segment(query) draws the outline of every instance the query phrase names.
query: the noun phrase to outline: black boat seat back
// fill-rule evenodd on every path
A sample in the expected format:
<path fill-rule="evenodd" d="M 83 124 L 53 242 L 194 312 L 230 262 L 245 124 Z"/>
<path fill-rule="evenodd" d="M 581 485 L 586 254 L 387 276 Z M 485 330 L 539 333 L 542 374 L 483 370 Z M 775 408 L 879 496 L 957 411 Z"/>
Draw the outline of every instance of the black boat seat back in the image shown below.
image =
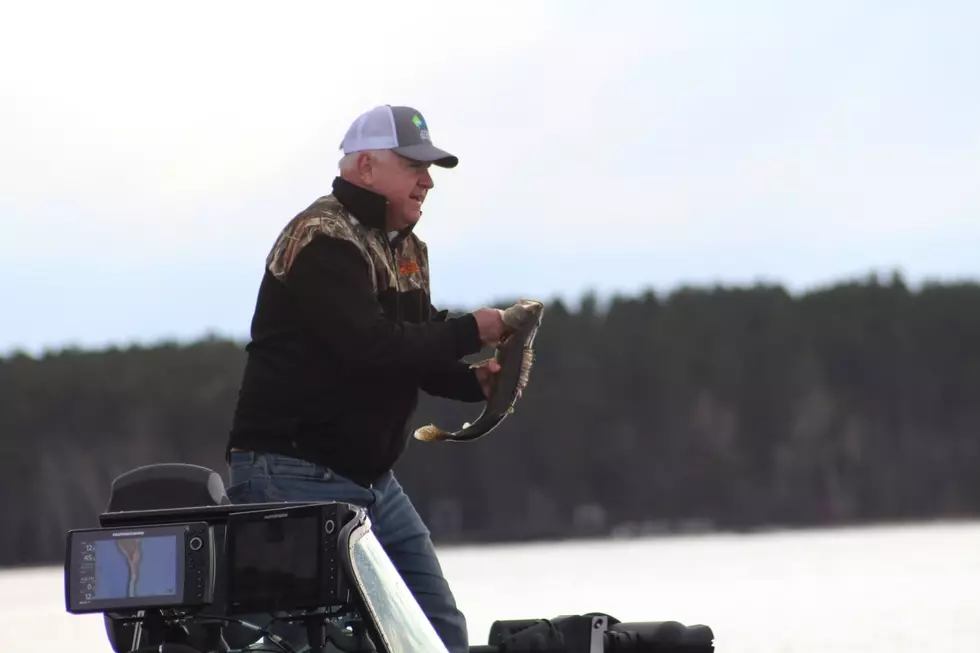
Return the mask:
<path fill-rule="evenodd" d="M 107 512 L 195 507 L 230 504 L 223 480 L 219 474 L 207 467 L 183 463 L 160 463 L 135 468 L 118 476 L 112 483 Z"/>

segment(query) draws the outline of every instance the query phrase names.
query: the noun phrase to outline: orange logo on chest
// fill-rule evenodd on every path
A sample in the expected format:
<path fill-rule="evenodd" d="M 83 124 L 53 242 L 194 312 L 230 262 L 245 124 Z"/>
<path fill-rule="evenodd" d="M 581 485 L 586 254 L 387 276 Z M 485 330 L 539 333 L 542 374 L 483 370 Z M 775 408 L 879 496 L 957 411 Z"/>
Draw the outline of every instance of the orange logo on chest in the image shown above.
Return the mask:
<path fill-rule="evenodd" d="M 408 276 L 420 272 L 420 267 L 413 259 L 402 258 L 399 263 L 399 271 L 401 275 Z"/>

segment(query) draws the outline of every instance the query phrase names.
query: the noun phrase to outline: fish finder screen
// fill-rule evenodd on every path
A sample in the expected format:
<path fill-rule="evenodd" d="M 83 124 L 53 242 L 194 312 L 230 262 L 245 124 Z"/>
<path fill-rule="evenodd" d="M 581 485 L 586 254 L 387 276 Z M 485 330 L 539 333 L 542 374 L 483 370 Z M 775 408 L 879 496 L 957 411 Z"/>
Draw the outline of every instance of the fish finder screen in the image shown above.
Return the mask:
<path fill-rule="evenodd" d="M 76 540 L 73 553 L 77 558 L 72 565 L 77 570 L 75 603 L 79 606 L 96 605 L 102 603 L 125 604 L 129 598 L 135 603 L 151 599 L 176 602 L 182 598 L 182 562 L 177 554 L 183 547 L 183 538 L 175 534 L 111 537 L 93 532 Z"/>
<path fill-rule="evenodd" d="M 228 596 L 233 605 L 259 607 L 266 609 L 312 606 L 317 604 L 321 587 L 317 550 L 321 548 L 319 522 L 315 513 L 308 516 L 292 516 L 288 519 L 246 519 L 229 523 L 226 536 L 233 544 L 228 575 Z"/>

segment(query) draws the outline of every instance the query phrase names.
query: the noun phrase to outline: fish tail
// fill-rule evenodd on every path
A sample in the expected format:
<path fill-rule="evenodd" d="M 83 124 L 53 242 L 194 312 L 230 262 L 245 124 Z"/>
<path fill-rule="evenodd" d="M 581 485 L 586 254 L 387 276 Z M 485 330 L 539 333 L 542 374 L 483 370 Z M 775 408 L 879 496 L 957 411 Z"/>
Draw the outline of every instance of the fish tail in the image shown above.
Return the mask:
<path fill-rule="evenodd" d="M 415 430 L 414 435 L 415 439 L 426 442 L 446 440 L 452 434 L 430 423 L 429 425 L 423 426 Z"/>

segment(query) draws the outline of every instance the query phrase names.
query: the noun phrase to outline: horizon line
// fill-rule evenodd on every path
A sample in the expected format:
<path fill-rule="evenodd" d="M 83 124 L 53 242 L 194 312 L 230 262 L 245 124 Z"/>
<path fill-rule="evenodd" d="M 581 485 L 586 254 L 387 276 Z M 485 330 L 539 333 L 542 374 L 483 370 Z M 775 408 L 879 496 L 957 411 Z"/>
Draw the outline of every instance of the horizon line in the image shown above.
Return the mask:
<path fill-rule="evenodd" d="M 968 286 L 980 286 L 980 276 L 967 275 L 952 277 L 940 275 L 923 276 L 916 281 L 910 281 L 899 265 L 884 271 L 873 269 L 858 274 L 842 275 L 826 281 L 814 283 L 792 290 L 786 282 L 758 278 L 752 281 L 734 282 L 715 281 L 679 282 L 659 291 L 654 284 L 647 284 L 632 291 L 618 290 L 600 291 L 588 288 L 572 293 L 553 292 L 544 302 L 550 306 L 561 305 L 574 314 L 580 312 L 585 302 L 592 302 L 599 313 L 605 313 L 611 304 L 618 300 L 635 300 L 651 295 L 661 300 L 668 300 L 673 296 L 685 292 L 719 292 L 763 289 L 780 290 L 794 300 L 847 286 L 880 287 L 902 286 L 914 293 L 933 287 Z M 99 343 L 86 343 L 71 339 L 29 347 L 14 344 L 0 351 L 0 362 L 23 357 L 39 360 L 68 353 L 85 353 L 94 354 L 139 349 L 155 349 L 172 346 L 188 347 L 207 342 L 222 341 L 232 343 L 249 342 L 248 326 L 238 334 L 213 327 L 204 327 L 195 335 L 180 336 L 163 334 L 125 339 L 108 339 Z M 520 297 L 502 295 L 477 305 L 481 306 L 504 306 Z M 448 304 L 444 307 L 454 314 L 462 314 L 476 309 Z"/>

